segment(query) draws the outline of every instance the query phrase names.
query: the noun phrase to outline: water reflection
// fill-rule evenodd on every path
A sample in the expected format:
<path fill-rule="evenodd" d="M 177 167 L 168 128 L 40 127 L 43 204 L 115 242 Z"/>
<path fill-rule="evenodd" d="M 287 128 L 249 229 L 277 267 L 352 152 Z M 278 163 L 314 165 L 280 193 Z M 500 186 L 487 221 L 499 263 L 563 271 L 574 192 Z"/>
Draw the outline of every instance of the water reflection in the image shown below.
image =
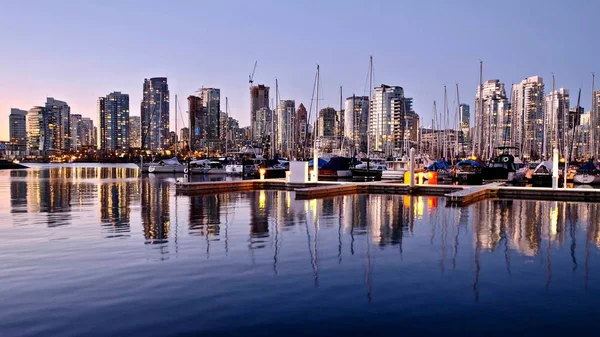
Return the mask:
<path fill-rule="evenodd" d="M 174 176 L 139 176 L 137 169 L 129 167 L 68 167 L 62 166 L 10 172 L 0 178 L 0 187 L 10 191 L 9 214 L 13 226 L 80 227 L 101 225 L 102 236 L 106 238 L 127 238 L 140 244 L 157 245 L 164 257 L 179 253 L 180 240 L 194 240 L 196 248 L 199 244 L 206 258 L 223 258 L 231 253 L 246 252 L 254 266 L 268 265 L 273 275 L 280 275 L 290 260 L 302 258 L 315 286 L 319 287 L 323 280 L 322 272 L 331 258 L 339 266 L 358 260 L 363 261 L 369 301 L 374 299 L 371 285 L 378 255 L 392 253 L 399 259 L 393 263 L 410 263 L 416 259 L 430 264 L 430 270 L 443 275 L 469 270 L 471 286 L 475 299 L 480 299 L 481 279 L 492 270 L 510 275 L 522 269 L 522 263 L 533 263 L 542 267 L 544 287 L 552 287 L 558 274 L 564 271 L 566 260 L 568 273 L 582 277 L 586 285 L 590 272 L 590 262 L 600 246 L 600 204 L 503 200 L 489 200 L 464 208 L 441 207 L 438 198 L 391 195 L 348 195 L 316 200 L 296 200 L 293 191 L 259 191 L 213 195 L 174 197 Z"/>
<path fill-rule="evenodd" d="M 159 180 L 154 177 L 149 177 L 142 180 L 140 192 L 141 196 L 141 215 L 144 234 L 147 244 L 162 244 L 168 242 L 170 227 L 170 186 L 172 183 L 167 180 Z"/>

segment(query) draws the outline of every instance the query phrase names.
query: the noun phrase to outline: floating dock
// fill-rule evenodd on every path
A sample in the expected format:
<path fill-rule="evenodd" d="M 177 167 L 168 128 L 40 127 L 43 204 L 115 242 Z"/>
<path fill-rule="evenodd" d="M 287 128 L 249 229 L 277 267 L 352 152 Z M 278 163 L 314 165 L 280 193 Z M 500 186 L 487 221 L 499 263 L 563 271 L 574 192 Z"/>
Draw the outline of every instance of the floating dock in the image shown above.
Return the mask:
<path fill-rule="evenodd" d="M 176 187 L 177 194 L 186 195 L 208 195 L 218 193 L 238 192 L 260 190 L 280 190 L 295 191 L 296 198 L 302 200 L 322 198 L 352 194 L 393 194 L 431 196 L 446 196 L 447 206 L 454 206 L 463 207 L 487 199 L 515 199 L 584 202 L 600 202 L 600 189 L 582 188 L 560 188 L 556 189 L 539 187 L 523 187 L 507 186 L 503 183 L 498 182 L 477 186 L 445 185 L 416 185 L 412 187 L 399 181 L 369 182 L 347 182 L 327 181 L 300 183 L 289 183 L 282 179 L 255 179 L 251 180 L 208 182 L 177 182 Z"/>
<path fill-rule="evenodd" d="M 266 180 L 253 179 L 253 180 L 209 182 L 178 182 L 176 185 L 176 190 L 178 194 L 187 195 L 195 195 L 258 190 L 264 189 L 271 190 L 295 190 L 297 199 L 308 199 L 321 198 L 345 194 L 358 194 L 362 193 L 377 194 L 404 194 L 438 196 L 444 196 L 451 192 L 464 190 L 465 186 L 449 185 L 418 185 L 411 187 L 398 181 L 372 182 L 348 182 L 326 181 L 299 183 L 289 183 L 282 179 L 264 179 Z"/>

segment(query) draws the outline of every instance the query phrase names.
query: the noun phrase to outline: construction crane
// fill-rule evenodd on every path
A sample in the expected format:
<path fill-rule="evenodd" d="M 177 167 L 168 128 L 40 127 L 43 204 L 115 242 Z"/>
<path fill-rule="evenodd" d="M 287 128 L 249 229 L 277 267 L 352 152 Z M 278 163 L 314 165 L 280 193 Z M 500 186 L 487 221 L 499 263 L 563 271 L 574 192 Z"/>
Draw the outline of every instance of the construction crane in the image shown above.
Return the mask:
<path fill-rule="evenodd" d="M 255 72 L 257 64 L 257 61 L 255 61 L 255 62 L 252 73 L 253 74 L 249 75 L 249 82 L 250 86 L 252 86 L 254 81 L 253 80 L 253 79 Z"/>

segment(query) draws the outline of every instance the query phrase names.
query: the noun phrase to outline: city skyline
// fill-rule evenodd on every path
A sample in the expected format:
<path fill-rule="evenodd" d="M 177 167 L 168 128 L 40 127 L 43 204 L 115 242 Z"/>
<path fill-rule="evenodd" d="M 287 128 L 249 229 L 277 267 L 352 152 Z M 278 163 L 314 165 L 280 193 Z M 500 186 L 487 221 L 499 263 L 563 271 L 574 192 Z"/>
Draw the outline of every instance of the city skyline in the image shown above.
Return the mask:
<path fill-rule="evenodd" d="M 138 105 L 141 101 L 140 82 L 145 78 L 168 77 L 171 94 L 185 98 L 203 86 L 220 88 L 222 97 L 229 97 L 231 117 L 238 119 L 241 127 L 250 125 L 250 103 L 248 97 L 248 78 L 254 62 L 259 61 L 253 83 L 274 87 L 275 77 L 279 80 L 280 95 L 310 107 L 316 63 L 321 65 L 322 106 L 337 107 L 339 85 L 343 85 L 344 97 L 365 95 L 368 55 L 374 55 L 374 87 L 387 83 L 404 87 L 406 97 L 414 97 L 414 109 L 428 125 L 433 100 L 442 101 L 444 84 L 451 88 L 459 82 L 462 102 L 474 106 L 474 92 L 478 82 L 478 60 L 484 60 L 484 80 L 498 79 L 508 87 L 532 76 L 550 77 L 553 72 L 556 76 L 556 85 L 574 91 L 582 87 L 582 105 L 586 111 L 590 109 L 591 73 L 599 67 L 593 56 L 597 47 L 590 44 L 587 32 L 593 28 L 593 15 L 600 7 L 597 3 L 554 4 L 541 1 L 522 2 L 508 1 L 494 8 L 494 16 L 490 17 L 484 5 L 474 6 L 466 1 L 450 3 L 438 2 L 435 13 L 429 10 L 430 5 L 417 3 L 359 3 L 349 8 L 336 1 L 320 5 L 317 14 L 304 4 L 277 4 L 234 2 L 226 5 L 217 3 L 203 4 L 200 11 L 194 11 L 200 4 L 184 1 L 169 5 L 156 3 L 139 14 L 139 2 L 119 3 L 123 10 L 113 16 L 104 15 L 112 9 L 111 1 L 101 4 L 49 4 L 42 2 L 26 8 L 20 3 L 6 3 L 1 6 L 6 18 L 0 25 L 0 35 L 6 43 L 0 46 L 0 63 L 8 65 L 3 72 L 7 84 L 0 95 L 0 118 L 7 120 L 11 108 L 29 110 L 47 97 L 58 97 L 70 103 L 72 113 L 95 119 L 96 98 L 107 92 L 118 91 L 131 93 L 131 116 L 140 116 Z M 206 53 L 196 46 L 183 53 L 172 53 L 191 36 L 210 31 L 219 26 L 219 34 L 212 49 L 220 52 Z M 64 20 L 42 31 L 18 23 L 25 11 L 32 20 L 54 14 L 69 16 L 71 20 Z M 390 35 L 377 36 L 366 23 L 377 20 L 385 29 L 398 31 L 403 40 L 402 46 L 414 46 L 411 52 L 386 42 Z M 97 49 L 95 41 L 106 32 L 123 32 L 113 37 L 111 53 Z M 144 34 L 143 28 L 150 19 L 164 19 L 165 31 L 158 34 Z M 151 43 L 150 36 L 165 46 L 158 53 L 141 57 L 137 50 Z M 266 20 L 307 22 L 297 27 L 279 25 L 283 29 L 273 30 L 270 25 L 258 25 Z M 575 56 L 563 43 L 547 43 L 547 36 L 584 48 L 585 52 Z M 366 41 L 357 52 L 354 46 L 344 46 L 343 39 L 349 36 Z M 185 26 L 187 16 L 195 16 L 199 13 L 202 24 L 195 28 Z M 345 55 L 343 65 L 339 61 L 339 53 L 314 53 L 335 46 Z M 321 20 L 323 28 L 311 27 L 311 19 L 343 17 L 347 20 Z M 567 16 L 578 18 L 579 25 L 555 25 Z M 65 44 L 64 48 L 51 50 L 49 42 L 58 38 Z M 8 140 L 8 127 L 4 123 L 0 125 L 0 140 Z M 282 42 L 273 53 L 264 53 L 274 39 Z M 490 33 L 495 36 L 495 44 L 480 44 Z M 527 39 L 514 40 L 514 35 L 528 30 Z M 280 18 L 273 14 L 279 11 L 290 12 L 292 17 Z M 412 14 L 395 21 L 398 10 Z M 529 19 L 532 13 L 545 19 L 543 23 Z M 455 20 L 458 13 L 473 20 Z M 175 119 L 174 104 L 171 108 L 171 126 Z M 223 28 L 220 22 L 226 18 L 230 26 Z M 540 55 L 524 59 L 516 55 Z M 355 22 L 365 22 L 364 27 L 355 26 Z M 428 21 L 435 21 L 437 25 L 424 25 Z M 287 49 L 294 49 L 295 55 L 290 56 Z M 36 52 L 45 47 L 45 53 Z"/>

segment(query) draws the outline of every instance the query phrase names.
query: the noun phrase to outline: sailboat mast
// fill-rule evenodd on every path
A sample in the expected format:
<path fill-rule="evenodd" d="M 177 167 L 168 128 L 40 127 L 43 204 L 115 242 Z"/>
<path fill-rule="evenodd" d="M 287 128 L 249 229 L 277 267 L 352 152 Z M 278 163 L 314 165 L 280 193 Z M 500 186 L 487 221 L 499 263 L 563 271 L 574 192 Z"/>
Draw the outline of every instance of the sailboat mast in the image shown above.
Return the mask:
<path fill-rule="evenodd" d="M 552 135 L 554 138 L 554 142 L 551 142 L 551 145 L 550 152 L 552 152 L 554 147 L 559 148 L 558 123 L 558 106 L 557 106 L 555 111 L 555 98 L 556 100 L 555 91 L 555 78 L 553 73 L 552 78 L 552 85 L 551 102 L 552 124 L 552 128 L 553 130 Z"/>
<path fill-rule="evenodd" d="M 590 123 L 590 129 L 589 127 L 590 137 L 591 141 L 590 142 L 591 149 L 590 153 L 592 157 L 597 158 L 598 152 L 596 146 L 596 142 L 598 142 L 597 136 L 598 118 L 597 113 L 598 115 L 596 104 L 596 100 L 594 96 L 595 94 L 595 75 L 596 74 L 592 73 L 592 103 Z"/>
<path fill-rule="evenodd" d="M 316 88 L 315 116 L 315 120 L 314 124 L 315 126 L 313 130 L 313 169 L 315 181 L 318 181 L 318 173 L 319 169 L 318 164 L 318 157 L 319 159 L 317 144 L 317 132 L 319 112 L 318 108 L 319 96 L 319 83 L 320 71 L 318 63 L 317 65 Z"/>
<path fill-rule="evenodd" d="M 455 138 L 457 155 L 458 153 L 459 155 L 461 151 L 457 150 L 459 149 L 458 144 L 458 139 L 459 131 L 462 127 L 462 115 L 460 109 L 460 105 L 459 86 L 457 82 L 456 84 L 456 88 L 457 108 L 456 112 L 457 114 L 456 119 L 457 125 Z M 461 140 L 461 150 L 465 151 L 464 150 L 464 133 Z"/>
<path fill-rule="evenodd" d="M 436 101 L 434 101 L 433 104 L 433 112 L 434 116 L 433 127 L 433 136 L 435 140 L 435 152 L 434 156 L 437 160 L 440 154 L 439 150 L 440 148 L 440 140 L 438 128 L 438 116 L 437 112 Z"/>
<path fill-rule="evenodd" d="M 274 121 L 276 117 L 276 115 L 278 115 L 279 102 L 278 91 L 278 81 L 276 78 L 276 95 L 274 107 L 271 118 L 271 156 L 273 160 L 275 157 L 275 125 Z"/>
<path fill-rule="evenodd" d="M 373 58 L 374 57 L 370 56 L 369 71 L 369 97 L 367 107 L 367 159 L 371 158 L 370 157 L 370 150 L 371 132 L 370 130 L 371 118 L 372 90 L 372 70 Z M 367 160 L 367 165 L 369 165 L 368 162 Z"/>
<path fill-rule="evenodd" d="M 226 106 L 225 119 L 226 117 L 225 124 L 225 157 L 227 162 L 228 147 L 228 143 L 229 139 L 228 140 L 229 132 L 229 113 L 228 102 L 228 98 L 226 95 Z"/>
<path fill-rule="evenodd" d="M 340 136 L 339 134 L 340 140 L 340 155 L 344 155 L 342 153 L 344 142 L 344 132 L 340 132 Z M 340 116 L 342 115 L 343 103 L 342 104 L 343 90 L 343 86 L 340 86 Z M 344 129 L 345 125 L 344 120 L 339 120 L 342 125 L 342 127 L 340 128 L 337 130 Z M 345 110 L 344 112 L 344 118 L 345 120 Z"/>
<path fill-rule="evenodd" d="M 447 118 L 448 101 L 447 98 L 447 89 L 445 85 L 444 86 L 444 107 L 443 128 L 443 143 L 442 141 L 443 147 L 443 157 L 447 159 L 447 150 L 448 146 L 447 141 L 447 122 L 446 124 Z"/>
<path fill-rule="evenodd" d="M 483 120 L 484 116 L 483 105 L 483 84 L 482 69 L 483 61 L 480 61 L 480 65 L 479 80 L 480 80 L 479 87 L 479 113 L 480 117 L 476 124 L 477 133 L 476 131 L 477 141 L 477 148 L 478 156 L 483 156 L 482 146 L 483 148 Z"/>
<path fill-rule="evenodd" d="M 177 117 L 177 106 L 178 98 L 176 93 L 175 98 L 175 138 L 174 136 L 175 140 L 174 149 L 175 157 L 177 157 L 178 147 L 179 143 L 177 137 L 178 137 L 177 132 L 178 132 Z"/>

